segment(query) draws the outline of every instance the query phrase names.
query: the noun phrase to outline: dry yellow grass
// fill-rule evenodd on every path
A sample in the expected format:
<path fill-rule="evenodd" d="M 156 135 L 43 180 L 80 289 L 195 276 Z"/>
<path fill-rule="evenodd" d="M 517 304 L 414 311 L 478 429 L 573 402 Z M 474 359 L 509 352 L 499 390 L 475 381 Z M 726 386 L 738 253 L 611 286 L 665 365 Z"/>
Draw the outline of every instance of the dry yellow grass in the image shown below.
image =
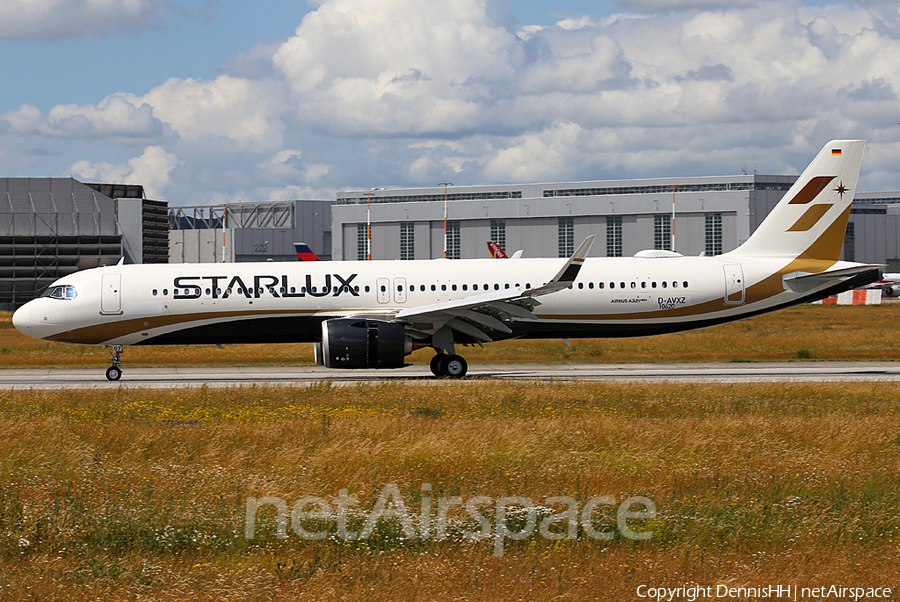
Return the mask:
<path fill-rule="evenodd" d="M 900 447 L 897 387 L 891 384 L 537 384 L 503 383 L 451 384 L 436 389 L 397 383 L 334 388 L 327 383 L 307 388 L 3 392 L 0 401 L 0 599 L 261 600 L 632 600 L 639 584 L 675 587 L 695 583 L 896 586 L 900 567 Z M 527 496 L 539 501 L 550 495 L 569 495 L 582 503 L 597 495 L 650 497 L 659 509 L 648 541 L 578 539 L 554 543 L 538 537 L 508 543 L 504 557 L 492 556 L 490 542 L 405 541 L 388 529 L 368 543 L 275 538 L 271 512 L 262 516 L 255 541 L 242 537 L 246 497 L 279 496 L 291 504 L 305 494 L 331 498 L 345 487 L 368 508 L 386 483 L 397 483 L 407 503 L 416 508 L 422 483 L 431 483 L 435 495 Z"/>
<path fill-rule="evenodd" d="M 572 349 L 561 340 L 539 341 L 510 341 L 459 350 L 471 364 L 527 362 L 594 363 L 693 361 L 781 361 L 795 359 L 847 360 L 900 360 L 897 332 L 900 327 L 900 303 L 887 303 L 880 306 L 802 306 L 739 322 L 685 333 L 632 339 L 572 340 Z M 307 344 L 292 345 L 237 345 L 218 349 L 213 346 L 130 347 L 125 350 L 127 366 L 214 365 L 286 365 L 313 363 L 312 345 Z M 22 335 L 11 326 L 9 313 L 0 313 L 0 361 L 4 367 L 54 366 L 61 367 L 84 367 L 104 365 L 109 356 L 102 347 L 74 346 L 36 340 Z M 427 364 L 433 354 L 428 348 L 411 355 L 411 363 Z"/>

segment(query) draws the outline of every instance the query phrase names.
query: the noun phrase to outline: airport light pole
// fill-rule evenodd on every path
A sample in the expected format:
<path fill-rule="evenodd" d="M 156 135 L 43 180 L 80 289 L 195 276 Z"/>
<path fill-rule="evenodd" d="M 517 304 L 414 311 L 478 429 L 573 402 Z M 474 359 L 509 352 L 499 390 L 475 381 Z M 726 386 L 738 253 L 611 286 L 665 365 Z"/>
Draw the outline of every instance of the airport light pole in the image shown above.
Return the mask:
<path fill-rule="evenodd" d="M 670 230 L 671 242 L 671 251 L 675 252 L 675 193 L 678 186 L 672 185 L 673 196 L 672 199 L 672 213 Z"/>
<path fill-rule="evenodd" d="M 223 204 L 222 219 L 222 263 L 226 263 L 226 235 L 225 231 L 226 219 L 226 214 L 227 208 L 225 204 Z"/>
<path fill-rule="evenodd" d="M 444 227 L 444 243 L 443 256 L 446 260 L 448 257 L 448 235 L 447 222 L 448 216 L 447 205 L 448 195 L 447 191 L 449 186 L 454 184 L 447 182 L 438 184 L 444 186 L 444 211 L 443 215 Z"/>
<path fill-rule="evenodd" d="M 367 261 L 371 261 L 371 225 L 370 212 L 371 198 L 374 193 L 370 192 L 364 194 L 367 198 Z"/>

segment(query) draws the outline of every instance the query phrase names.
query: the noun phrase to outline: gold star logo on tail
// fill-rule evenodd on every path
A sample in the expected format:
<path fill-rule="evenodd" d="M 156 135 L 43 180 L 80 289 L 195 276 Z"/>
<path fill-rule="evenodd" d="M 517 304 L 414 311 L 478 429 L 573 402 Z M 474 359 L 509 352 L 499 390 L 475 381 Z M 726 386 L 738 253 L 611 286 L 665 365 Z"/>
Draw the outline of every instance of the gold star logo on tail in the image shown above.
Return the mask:
<path fill-rule="evenodd" d="M 844 195 L 848 190 L 849 189 L 845 187 L 841 180 L 841 182 L 838 187 L 834 189 L 834 191 L 838 192 L 842 200 Z"/>

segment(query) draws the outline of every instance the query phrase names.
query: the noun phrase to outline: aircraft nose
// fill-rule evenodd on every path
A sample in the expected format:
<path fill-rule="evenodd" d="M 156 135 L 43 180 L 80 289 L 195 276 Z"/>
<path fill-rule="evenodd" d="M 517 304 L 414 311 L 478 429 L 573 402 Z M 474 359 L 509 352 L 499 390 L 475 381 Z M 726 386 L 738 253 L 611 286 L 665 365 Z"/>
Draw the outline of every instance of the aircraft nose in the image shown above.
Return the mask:
<path fill-rule="evenodd" d="M 30 335 L 31 333 L 32 322 L 31 317 L 31 308 L 29 303 L 27 303 L 15 311 L 12 317 L 12 323 L 15 328 L 23 334 Z"/>

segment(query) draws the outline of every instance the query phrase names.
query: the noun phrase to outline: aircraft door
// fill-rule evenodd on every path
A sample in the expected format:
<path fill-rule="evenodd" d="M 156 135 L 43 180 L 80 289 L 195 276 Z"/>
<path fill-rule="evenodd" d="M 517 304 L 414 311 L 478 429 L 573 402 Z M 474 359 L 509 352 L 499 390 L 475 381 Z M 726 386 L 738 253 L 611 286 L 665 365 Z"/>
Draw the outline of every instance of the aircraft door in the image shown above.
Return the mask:
<path fill-rule="evenodd" d="M 726 304 L 737 305 L 744 303 L 745 297 L 745 290 L 743 273 L 741 264 L 725 264 L 724 268 L 726 284 L 726 293 L 725 300 Z"/>
<path fill-rule="evenodd" d="M 376 282 L 377 299 L 379 303 L 385 304 L 390 301 L 390 282 L 388 278 L 378 278 Z"/>
<path fill-rule="evenodd" d="M 103 274 L 101 284 L 101 314 L 122 314 L 121 274 Z"/>
<path fill-rule="evenodd" d="M 394 286 L 394 302 L 400 304 L 405 303 L 406 299 L 406 279 L 401 277 L 397 278 L 394 278 L 393 282 Z"/>

